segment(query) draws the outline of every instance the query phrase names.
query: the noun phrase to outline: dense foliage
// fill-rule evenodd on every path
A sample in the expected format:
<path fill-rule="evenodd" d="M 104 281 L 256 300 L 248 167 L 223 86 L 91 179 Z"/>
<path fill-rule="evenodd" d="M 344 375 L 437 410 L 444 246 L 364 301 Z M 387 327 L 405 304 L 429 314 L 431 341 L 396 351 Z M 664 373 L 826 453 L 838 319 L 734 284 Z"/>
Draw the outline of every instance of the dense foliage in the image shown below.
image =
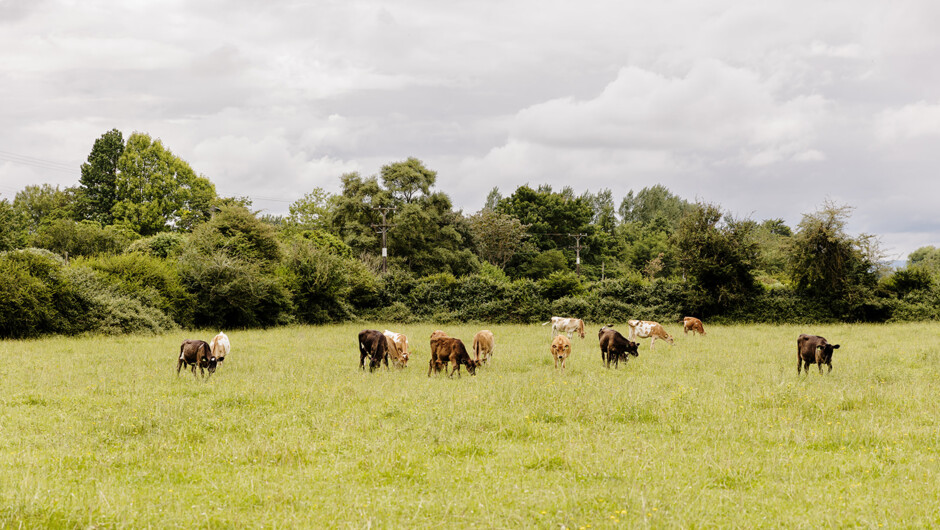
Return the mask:
<path fill-rule="evenodd" d="M 438 174 L 415 157 L 385 165 L 377 176 L 364 177 L 355 172 L 340 176 L 341 192 L 333 195 L 318 187 L 305 193 L 283 218 L 252 212 L 249 198 L 217 197 L 214 185 L 149 135 L 111 130 L 95 141 L 77 186 L 63 189 L 46 184 L 26 186 L 12 201 L 0 200 L 0 337 L 96 332 L 161 331 L 177 326 L 246 327 L 335 322 L 367 318 L 395 321 L 477 321 L 519 323 L 543 321 L 558 313 L 606 323 L 638 318 L 672 321 L 689 314 L 725 322 L 883 321 L 940 319 L 940 249 L 927 245 L 911 254 L 908 267 L 893 271 L 882 265 L 876 237 L 846 232 L 851 207 L 825 203 L 792 228 L 779 219 L 738 219 L 714 204 L 690 203 L 660 185 L 626 191 L 618 208 L 611 188 L 577 195 L 573 189 L 523 185 L 505 196 L 495 187 L 478 213 L 456 211 L 449 196 L 436 188 Z M 387 242 L 387 272 L 383 272 L 382 229 Z"/>

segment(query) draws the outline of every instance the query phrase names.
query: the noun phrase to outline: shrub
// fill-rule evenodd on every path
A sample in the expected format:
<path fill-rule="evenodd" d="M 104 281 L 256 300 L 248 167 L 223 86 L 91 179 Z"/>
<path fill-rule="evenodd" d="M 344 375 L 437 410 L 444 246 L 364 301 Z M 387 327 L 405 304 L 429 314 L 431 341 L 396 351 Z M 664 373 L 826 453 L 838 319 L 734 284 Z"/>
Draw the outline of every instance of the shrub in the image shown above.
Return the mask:
<path fill-rule="evenodd" d="M 300 239 L 287 251 L 282 267 L 286 287 L 291 293 L 296 316 L 304 323 L 321 323 L 347 320 L 351 314 L 347 301 L 347 296 L 350 290 L 350 276 L 352 271 L 348 260 L 318 247 L 313 242 Z"/>
<path fill-rule="evenodd" d="M 548 277 L 538 281 L 545 296 L 552 300 L 558 299 L 563 297 L 582 294 L 583 290 L 580 280 L 576 274 L 570 271 L 556 271 L 551 273 Z"/>
<path fill-rule="evenodd" d="M 167 232 L 163 232 L 152 236 L 139 239 L 128 246 L 125 251 L 129 253 L 141 253 L 155 257 L 166 258 L 178 256 L 182 252 L 183 247 L 187 240 L 187 236 L 181 233 Z"/>
<path fill-rule="evenodd" d="M 49 250 L 61 255 L 78 256 L 90 256 L 107 253 L 120 253 L 130 242 L 135 236 L 126 230 L 112 225 L 103 227 L 96 222 L 86 220 L 78 222 L 66 219 L 57 219 L 50 222 L 42 224 L 32 239 L 33 246 Z"/>

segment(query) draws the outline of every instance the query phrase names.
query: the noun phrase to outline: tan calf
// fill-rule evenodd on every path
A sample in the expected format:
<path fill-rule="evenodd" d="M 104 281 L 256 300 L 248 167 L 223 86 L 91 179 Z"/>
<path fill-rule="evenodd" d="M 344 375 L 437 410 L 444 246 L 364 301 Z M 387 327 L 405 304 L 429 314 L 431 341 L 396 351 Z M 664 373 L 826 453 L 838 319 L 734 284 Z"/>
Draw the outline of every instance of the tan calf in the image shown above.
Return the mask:
<path fill-rule="evenodd" d="M 566 369 L 566 360 L 571 352 L 571 343 L 569 338 L 564 335 L 558 335 L 553 339 L 551 347 L 551 352 L 555 362 L 555 367 L 557 370 L 559 361 L 561 361 L 562 368 Z"/>
<path fill-rule="evenodd" d="M 476 361 L 486 363 L 492 354 L 495 344 L 494 334 L 488 330 L 481 330 L 474 335 L 473 342 L 473 349 Z"/>
<path fill-rule="evenodd" d="M 683 322 L 682 320 L 685 335 L 690 331 L 692 331 L 694 336 L 696 332 L 701 335 L 705 335 L 706 333 L 704 330 L 702 321 L 700 319 L 693 317 L 684 317 Z"/>

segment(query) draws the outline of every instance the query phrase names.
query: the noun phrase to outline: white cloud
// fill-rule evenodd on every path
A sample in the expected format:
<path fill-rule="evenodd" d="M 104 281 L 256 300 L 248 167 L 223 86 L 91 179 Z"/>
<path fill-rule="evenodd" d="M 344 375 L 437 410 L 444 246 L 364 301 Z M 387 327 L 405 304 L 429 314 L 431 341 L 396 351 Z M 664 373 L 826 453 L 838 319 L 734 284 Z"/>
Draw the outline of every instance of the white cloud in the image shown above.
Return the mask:
<path fill-rule="evenodd" d="M 879 113 L 874 119 L 875 134 L 881 140 L 887 142 L 896 142 L 925 137 L 940 137 L 940 103 L 933 104 L 922 101 L 914 103 L 897 108 L 887 109 Z"/>

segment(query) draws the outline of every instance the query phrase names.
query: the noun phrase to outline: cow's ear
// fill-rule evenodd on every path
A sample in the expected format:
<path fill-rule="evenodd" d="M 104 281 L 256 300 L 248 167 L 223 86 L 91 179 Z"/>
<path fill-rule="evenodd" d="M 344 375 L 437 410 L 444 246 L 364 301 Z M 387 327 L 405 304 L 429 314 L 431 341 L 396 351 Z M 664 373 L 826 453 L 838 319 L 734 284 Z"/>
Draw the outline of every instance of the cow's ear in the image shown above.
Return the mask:
<path fill-rule="evenodd" d="M 840 347 L 840 345 L 838 344 L 834 345 L 833 344 L 833 349 L 839 349 Z"/>

